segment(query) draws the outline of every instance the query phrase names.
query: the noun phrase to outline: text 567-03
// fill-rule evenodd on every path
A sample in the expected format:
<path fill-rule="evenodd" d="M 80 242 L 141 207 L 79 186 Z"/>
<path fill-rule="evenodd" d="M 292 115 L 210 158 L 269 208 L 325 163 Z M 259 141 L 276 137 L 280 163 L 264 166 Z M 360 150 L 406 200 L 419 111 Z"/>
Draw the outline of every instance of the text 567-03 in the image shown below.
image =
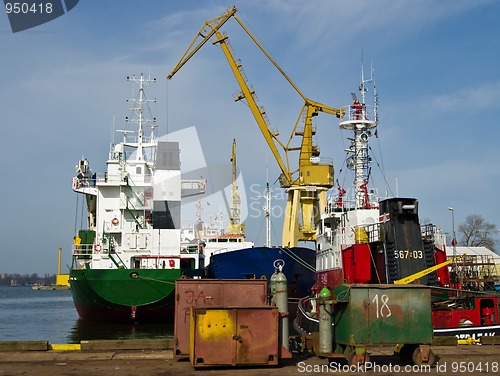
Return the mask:
<path fill-rule="evenodd" d="M 423 251 L 421 250 L 395 250 L 394 255 L 395 259 L 406 259 L 410 258 L 415 259 L 422 259 L 423 257 Z"/>
<path fill-rule="evenodd" d="M 53 5 L 49 2 L 45 3 L 26 3 L 16 2 L 12 3 L 6 2 L 5 6 L 7 14 L 13 13 L 14 14 L 42 13 L 46 13 L 48 14 L 52 13 L 53 9 Z"/>

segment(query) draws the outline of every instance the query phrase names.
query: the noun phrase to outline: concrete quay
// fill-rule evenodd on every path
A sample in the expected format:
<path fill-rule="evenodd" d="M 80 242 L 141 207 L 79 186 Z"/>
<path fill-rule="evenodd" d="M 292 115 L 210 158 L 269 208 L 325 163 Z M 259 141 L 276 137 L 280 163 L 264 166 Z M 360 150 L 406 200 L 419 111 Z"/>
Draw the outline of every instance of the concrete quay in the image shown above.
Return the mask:
<path fill-rule="evenodd" d="M 135 344 L 131 341 L 87 341 L 82 347 L 91 346 L 86 350 L 22 350 L 13 349 L 0 351 L 0 375 L 86 375 L 173 375 L 177 376 L 188 375 L 287 375 L 352 374 L 369 373 L 373 375 L 432 375 L 483 374 L 500 375 L 500 346 L 488 345 L 432 346 L 432 350 L 436 355 L 436 364 L 430 368 L 421 368 L 403 365 L 394 353 L 394 347 L 379 347 L 369 348 L 370 359 L 369 368 L 365 370 L 349 367 L 346 362 L 340 359 L 327 359 L 308 354 L 298 355 L 291 359 L 282 360 L 277 367 L 259 367 L 255 368 L 245 367 L 203 368 L 195 370 L 189 361 L 174 358 L 171 349 L 130 349 L 141 345 L 148 347 L 159 346 L 153 342 L 144 342 Z"/>

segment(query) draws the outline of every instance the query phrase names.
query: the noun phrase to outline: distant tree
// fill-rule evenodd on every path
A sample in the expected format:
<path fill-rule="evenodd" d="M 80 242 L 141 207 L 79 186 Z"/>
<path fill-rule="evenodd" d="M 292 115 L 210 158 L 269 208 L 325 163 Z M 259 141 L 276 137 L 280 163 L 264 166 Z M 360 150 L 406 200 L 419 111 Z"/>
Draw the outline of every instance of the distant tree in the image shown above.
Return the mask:
<path fill-rule="evenodd" d="M 493 224 L 486 222 L 482 216 L 478 215 L 468 215 L 466 218 L 464 223 L 460 224 L 458 230 L 462 235 L 460 242 L 461 245 L 475 247 L 481 246 L 486 247 L 495 252 L 495 242 L 493 238 L 493 233 L 497 227 Z"/>

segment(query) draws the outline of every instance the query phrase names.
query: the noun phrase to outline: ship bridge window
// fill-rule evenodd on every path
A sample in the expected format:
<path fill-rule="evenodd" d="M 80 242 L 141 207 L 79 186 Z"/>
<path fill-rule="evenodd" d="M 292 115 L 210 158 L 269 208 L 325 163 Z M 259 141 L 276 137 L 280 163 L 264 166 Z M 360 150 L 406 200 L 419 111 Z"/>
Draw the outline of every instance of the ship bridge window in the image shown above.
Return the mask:
<path fill-rule="evenodd" d="M 141 166 L 137 166 L 136 169 L 136 174 L 141 175 L 142 173 L 142 168 Z"/>

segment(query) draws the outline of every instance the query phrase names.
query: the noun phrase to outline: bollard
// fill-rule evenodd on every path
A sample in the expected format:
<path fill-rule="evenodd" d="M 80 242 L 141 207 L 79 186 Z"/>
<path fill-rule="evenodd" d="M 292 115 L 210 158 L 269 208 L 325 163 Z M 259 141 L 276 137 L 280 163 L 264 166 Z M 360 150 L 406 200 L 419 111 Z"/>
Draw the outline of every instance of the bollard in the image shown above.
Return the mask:
<path fill-rule="evenodd" d="M 319 355 L 328 355 L 332 353 L 332 309 L 331 292 L 327 287 L 323 287 L 319 295 Z"/>

